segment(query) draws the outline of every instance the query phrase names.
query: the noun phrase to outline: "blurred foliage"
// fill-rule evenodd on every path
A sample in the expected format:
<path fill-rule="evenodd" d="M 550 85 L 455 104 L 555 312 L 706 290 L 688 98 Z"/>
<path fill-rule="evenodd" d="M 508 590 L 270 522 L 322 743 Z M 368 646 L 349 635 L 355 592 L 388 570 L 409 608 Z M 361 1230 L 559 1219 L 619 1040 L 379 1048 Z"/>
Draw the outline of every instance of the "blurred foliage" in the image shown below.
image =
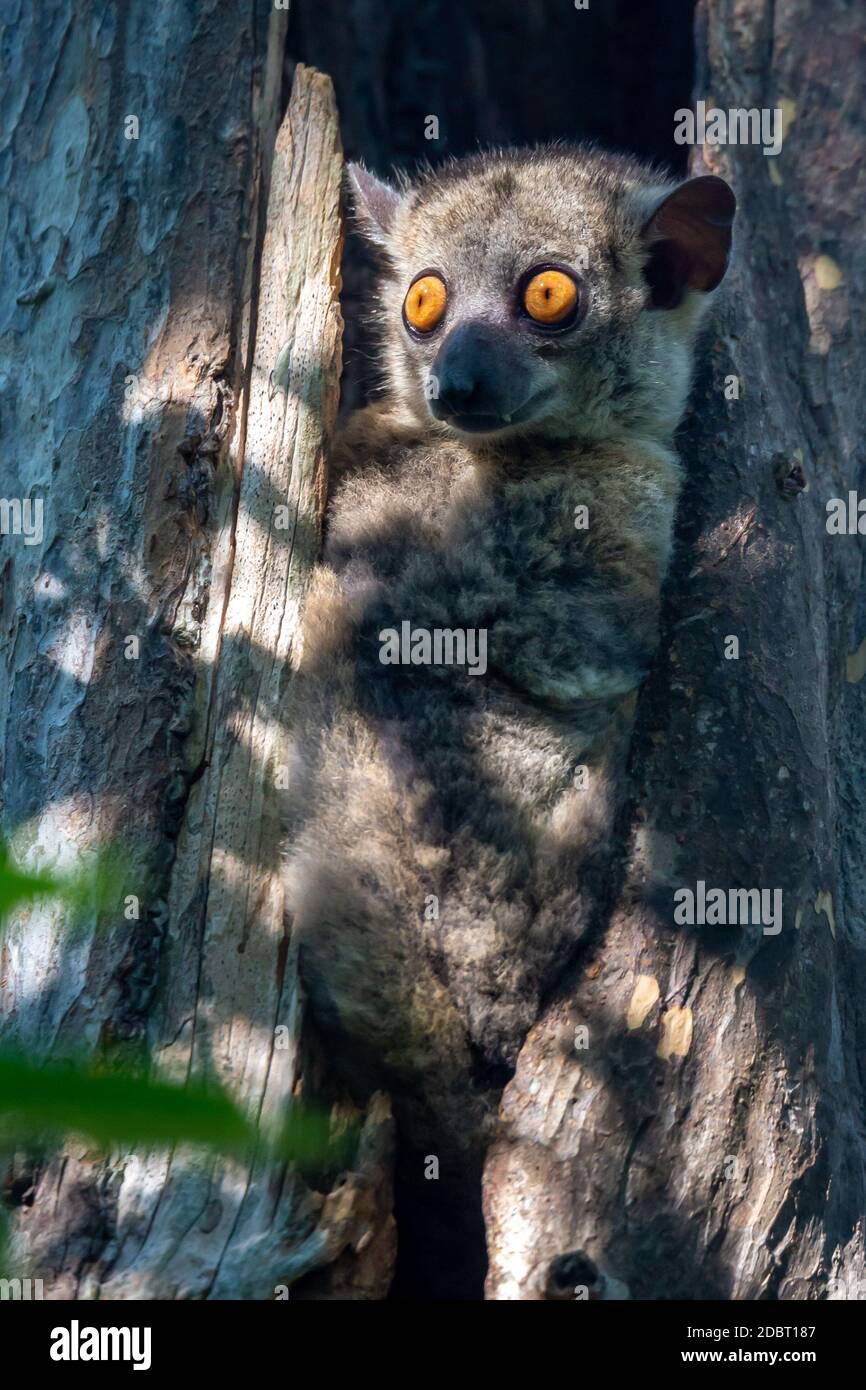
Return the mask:
<path fill-rule="evenodd" d="M 96 1064 L 90 1058 L 40 1063 L 13 1051 L 0 1051 L 0 1146 L 10 1152 L 22 1144 L 41 1152 L 61 1143 L 67 1134 L 81 1135 L 99 1148 L 166 1147 L 188 1143 L 222 1154 L 246 1155 L 258 1148 L 269 1160 L 286 1162 L 307 1175 L 340 1168 L 350 1163 L 358 1132 L 350 1126 L 336 1132 L 328 1111 L 294 1102 L 282 1127 L 265 1135 L 220 1088 L 193 1083 L 181 1085 L 155 1080 L 128 1070 Z M 58 897 L 68 906 L 71 921 L 119 906 L 127 858 L 118 850 L 100 851 L 82 870 L 64 874 L 32 873 L 14 863 L 6 846 L 0 843 L 0 935 L 5 917 L 14 910 L 44 897 Z M 0 1270 L 6 1239 L 6 1221 L 0 1205 Z"/>
<path fill-rule="evenodd" d="M 23 904 L 39 898 L 56 894 L 59 890 L 57 881 L 49 875 L 41 874 L 31 874 L 15 866 L 12 862 L 6 844 L 0 840 L 0 932 L 2 932 L 5 919 L 12 910 Z"/>
<path fill-rule="evenodd" d="M 62 900 L 69 910 L 68 928 L 73 935 L 77 932 L 89 916 L 97 916 L 119 907 L 122 889 L 131 861 L 126 852 L 115 846 L 104 847 L 94 852 L 84 864 L 70 872 L 32 873 L 13 862 L 8 846 L 0 840 L 0 935 L 3 931 L 5 919 L 13 911 L 45 897 L 56 897 Z"/>
<path fill-rule="evenodd" d="M 177 1086 L 125 1073 L 101 1072 L 84 1062 L 38 1064 L 6 1051 L 0 1054 L 0 1142 L 40 1142 L 73 1129 L 102 1147 L 190 1142 L 227 1152 L 242 1149 L 253 1141 L 255 1133 L 226 1095 L 191 1085 Z"/>
<path fill-rule="evenodd" d="M 83 1135 L 100 1148 L 171 1146 L 186 1142 L 227 1154 L 245 1153 L 260 1145 L 269 1156 L 310 1172 L 349 1157 L 355 1135 L 332 1136 L 330 1114 L 318 1108 L 294 1103 L 283 1127 L 270 1136 L 263 1136 L 222 1090 L 197 1084 L 174 1085 L 125 1072 L 100 1070 L 89 1062 L 35 1063 L 9 1051 L 0 1053 L 0 1144 L 36 1143 L 42 1147 L 69 1132 Z"/>

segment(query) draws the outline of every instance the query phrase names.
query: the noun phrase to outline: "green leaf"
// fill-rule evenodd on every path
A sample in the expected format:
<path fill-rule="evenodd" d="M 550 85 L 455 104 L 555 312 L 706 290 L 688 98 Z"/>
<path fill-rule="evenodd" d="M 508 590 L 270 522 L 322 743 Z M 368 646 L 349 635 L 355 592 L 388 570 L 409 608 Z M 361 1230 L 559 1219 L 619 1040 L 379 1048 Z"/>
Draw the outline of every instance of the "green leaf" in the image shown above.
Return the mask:
<path fill-rule="evenodd" d="M 120 915 L 124 886 L 135 872 L 131 855 L 123 845 L 111 844 L 100 848 L 71 873 L 57 876 L 57 891 L 69 908 L 68 930 L 73 941 L 91 918 L 111 913 Z"/>
<path fill-rule="evenodd" d="M 114 909 L 120 911 L 123 884 L 131 871 L 132 862 L 127 850 L 115 844 L 101 847 L 72 872 L 63 872 L 31 874 L 13 863 L 6 845 L 0 841 L 0 932 L 5 917 L 21 905 L 41 897 L 57 896 L 64 900 L 70 910 L 68 926 L 74 937 L 90 916 L 98 916 Z"/>
<path fill-rule="evenodd" d="M 91 1068 L 68 1064 L 35 1065 L 15 1054 L 0 1055 L 0 1126 L 17 1139 L 35 1139 L 53 1131 L 82 1133 L 101 1146 L 148 1144 L 160 1145 L 189 1142 L 225 1151 L 236 1151 L 255 1141 L 255 1130 L 225 1094 L 196 1085 L 177 1086 L 123 1073 L 99 1073 Z"/>
<path fill-rule="evenodd" d="M 294 1102 L 273 1144 L 274 1156 L 283 1160 L 307 1175 L 322 1173 L 325 1168 L 338 1170 L 350 1165 L 358 1137 L 358 1126 L 353 1124 L 335 1134 L 328 1111 Z"/>
<path fill-rule="evenodd" d="M 0 840 L 0 923 L 6 915 L 20 904 L 41 897 L 56 894 L 59 890 L 57 880 L 46 874 L 30 874 L 14 866 L 9 858 L 7 846 Z"/>
<path fill-rule="evenodd" d="M 348 1164 L 358 1134 L 350 1127 L 335 1135 L 326 1111 L 295 1103 L 277 1136 L 262 1136 L 223 1092 L 196 1084 L 178 1086 L 116 1071 L 100 1072 L 90 1064 L 36 1064 L 14 1053 L 0 1053 L 0 1139 L 43 1143 L 69 1133 L 80 1133 L 102 1147 L 169 1146 L 187 1142 L 225 1153 L 237 1152 L 262 1142 L 273 1158 L 292 1164 L 305 1173 Z M 115 846 L 99 851 L 86 867 L 66 875 L 29 874 L 13 865 L 4 842 L 0 842 L 0 920 L 18 905 L 41 896 L 60 895 L 70 904 L 73 923 L 89 912 L 98 914 L 115 904 L 129 859 Z"/>
<path fill-rule="evenodd" d="M 0 1053 L 0 1141 L 35 1142 L 69 1133 L 82 1134 L 101 1147 L 172 1146 L 186 1142 L 224 1153 L 237 1154 L 261 1143 L 274 1158 L 311 1173 L 349 1162 L 357 1135 L 351 1129 L 334 1137 L 328 1112 L 295 1102 L 276 1138 L 260 1135 L 229 1097 L 217 1089 L 194 1084 L 180 1086 L 119 1072 L 98 1072 L 91 1066 L 71 1063 L 38 1065 L 14 1053 Z"/>

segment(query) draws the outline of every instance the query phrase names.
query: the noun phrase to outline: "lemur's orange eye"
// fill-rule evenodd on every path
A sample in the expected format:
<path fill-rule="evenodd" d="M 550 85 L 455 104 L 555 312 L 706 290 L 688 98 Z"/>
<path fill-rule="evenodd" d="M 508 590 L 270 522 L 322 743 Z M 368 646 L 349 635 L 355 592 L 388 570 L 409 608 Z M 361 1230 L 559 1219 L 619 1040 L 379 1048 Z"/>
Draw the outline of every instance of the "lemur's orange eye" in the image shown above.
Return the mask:
<path fill-rule="evenodd" d="M 435 328 L 442 318 L 445 311 L 447 296 L 446 288 L 441 278 L 433 274 L 427 274 L 416 280 L 410 287 L 404 301 L 403 311 L 406 322 L 417 332 L 426 333 Z"/>
<path fill-rule="evenodd" d="M 577 305 L 578 294 L 577 285 L 570 275 L 555 269 L 547 269 L 534 274 L 526 283 L 523 293 L 523 304 L 531 318 L 542 325 L 551 326 L 560 325 L 572 315 Z"/>

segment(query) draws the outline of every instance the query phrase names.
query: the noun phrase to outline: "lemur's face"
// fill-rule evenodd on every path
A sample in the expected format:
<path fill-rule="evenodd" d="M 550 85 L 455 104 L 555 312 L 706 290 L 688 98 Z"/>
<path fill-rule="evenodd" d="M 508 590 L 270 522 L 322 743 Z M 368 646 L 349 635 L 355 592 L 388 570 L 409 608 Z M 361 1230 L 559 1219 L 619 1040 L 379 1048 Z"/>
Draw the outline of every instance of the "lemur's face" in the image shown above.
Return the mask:
<path fill-rule="evenodd" d="M 679 419 L 688 387 L 691 343 L 705 293 L 718 285 L 726 267 L 735 202 L 729 187 L 718 178 L 695 179 L 678 187 L 660 181 L 634 162 L 593 153 L 556 151 L 477 156 L 428 177 L 402 195 L 353 165 L 352 173 L 359 209 L 369 232 L 386 252 L 388 265 L 382 288 L 382 311 L 391 384 L 410 411 L 469 441 L 484 443 L 513 435 L 598 436 L 625 430 L 665 433 Z"/>

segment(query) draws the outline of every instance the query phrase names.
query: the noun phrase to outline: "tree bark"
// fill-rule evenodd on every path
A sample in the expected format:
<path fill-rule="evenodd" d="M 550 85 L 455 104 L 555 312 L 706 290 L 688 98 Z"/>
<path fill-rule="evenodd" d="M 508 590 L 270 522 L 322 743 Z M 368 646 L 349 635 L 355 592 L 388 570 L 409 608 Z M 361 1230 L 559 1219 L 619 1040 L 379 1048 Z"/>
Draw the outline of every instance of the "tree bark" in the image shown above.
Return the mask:
<path fill-rule="evenodd" d="M 45 502 L 42 544 L 5 537 L 0 747 L 7 792 L 3 823 L 25 863 L 73 864 L 109 842 L 129 850 L 118 913 L 70 938 L 61 909 L 41 905 L 19 915 L 2 941 L 2 1036 L 37 1054 L 91 1051 L 156 1063 L 165 1076 L 215 1078 L 262 1122 L 281 1116 L 304 1081 L 297 1043 L 301 1013 L 292 949 L 284 933 L 278 801 L 288 756 L 285 713 L 304 585 L 315 552 L 325 491 L 324 452 L 336 411 L 340 354 L 339 280 L 341 155 L 330 81 L 300 68 L 277 143 L 286 12 L 253 6 L 109 6 L 93 1 L 14 14 L 3 43 L 15 81 L 6 88 L 14 181 L 5 188 L 2 345 L 8 361 L 3 426 L 7 490 Z M 10 1186 L 19 1196 L 16 1249 L 54 1297 L 266 1298 L 354 1246 L 354 1297 L 382 1294 L 393 1262 L 388 1101 L 375 1097 L 364 1124 L 356 1173 L 329 1194 L 312 1191 L 295 1175 L 183 1152 L 97 1155 L 73 1140 L 58 1158 L 30 1171 L 21 1156 Z"/>
<path fill-rule="evenodd" d="M 726 176 L 740 201 L 736 256 L 709 339 L 683 442 L 689 482 L 681 511 L 681 550 L 670 587 L 664 641 L 654 674 L 641 696 L 632 760 L 634 800 L 621 883 L 601 929 L 528 1039 L 503 1100 L 501 1132 L 487 1163 L 485 1194 L 491 1299 L 573 1298 L 575 1286 L 606 1297 L 762 1299 L 863 1298 L 866 1165 L 863 1129 L 864 957 L 862 856 L 864 816 L 862 540 L 827 533 L 826 501 L 856 488 L 862 466 L 864 285 L 862 138 L 856 96 L 865 68 L 854 7 L 803 0 L 703 0 L 698 16 L 698 96 L 714 107 L 783 108 L 787 138 L 777 159 L 753 147 L 706 147 L 693 168 Z M 676 925 L 674 892 L 709 887 L 783 890 L 783 926 L 776 936 L 753 927 Z M 730 377 L 738 379 L 740 399 L 725 399 Z"/>

